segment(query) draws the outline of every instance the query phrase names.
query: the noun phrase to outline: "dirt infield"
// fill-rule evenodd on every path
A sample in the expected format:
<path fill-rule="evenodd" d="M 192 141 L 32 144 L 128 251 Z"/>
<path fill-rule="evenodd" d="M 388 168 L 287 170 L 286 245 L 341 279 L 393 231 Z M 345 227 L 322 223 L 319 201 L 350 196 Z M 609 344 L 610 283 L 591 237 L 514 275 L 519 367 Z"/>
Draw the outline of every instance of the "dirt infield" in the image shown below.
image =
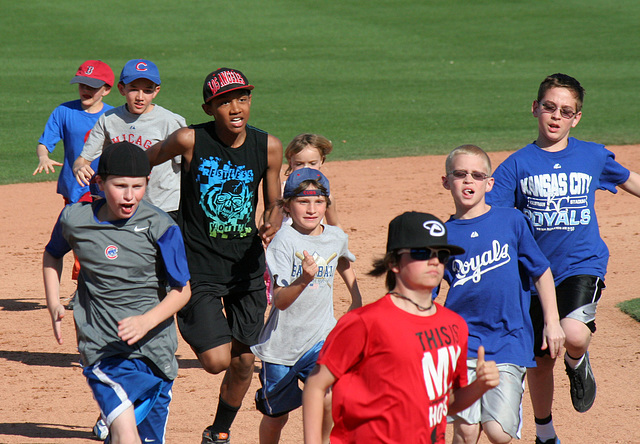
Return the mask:
<path fill-rule="evenodd" d="M 0 399 L 0 443 L 93 443 L 91 432 L 98 411 L 83 377 L 78 362 L 71 312 L 63 324 L 64 345 L 60 346 L 54 340 L 44 298 L 41 270 L 42 251 L 62 204 L 62 198 L 55 194 L 55 182 L 0 186 L 0 249 L 3 259 L 0 272 L 6 287 L 0 298 L 0 372 L 2 383 Z M 620 190 L 617 195 L 599 192 L 597 210 L 602 234 L 611 251 L 606 289 L 598 310 L 597 331 L 591 346 L 591 360 L 598 384 L 598 396 L 592 409 L 584 414 L 576 413 L 571 406 L 567 381 L 562 364 L 556 367 L 556 391 L 554 421 L 563 443 L 640 443 L 640 325 L 614 307 L 618 302 L 637 297 L 640 286 L 640 266 L 634 256 L 640 249 L 640 201 Z M 373 258 L 384 253 L 387 224 L 392 217 L 406 210 L 428 211 L 444 219 L 453 211 L 450 194 L 439 185 L 445 156 L 431 156 L 363 161 L 329 162 L 323 170 L 329 179 L 342 224 L 350 237 L 350 248 L 357 257 L 356 268 L 365 304 L 377 299 L 385 293 L 383 280 L 365 276 Z M 178 352 L 180 371 L 175 383 L 167 434 L 167 443 L 199 443 L 202 429 L 212 422 L 221 377 L 206 374 L 187 345 L 181 340 Z M 259 385 L 257 374 L 232 429 L 233 443 L 256 443 L 260 415 L 253 405 L 253 394 Z M 613 147 L 618 160 L 633 171 L 640 171 L 640 146 Z M 283 434 L 282 443 L 302 443 L 301 415 L 299 410 L 292 414 Z M 535 439 L 531 407 L 527 392 L 523 405 L 524 413 L 523 442 L 532 443 Z M 347 293 L 342 282 L 336 285 L 336 316 L 343 314 L 347 306 Z M 62 282 L 62 295 L 72 294 L 75 285 L 70 281 L 71 255 L 67 255 Z M 498 165 L 508 153 L 491 153 L 493 164 Z"/>

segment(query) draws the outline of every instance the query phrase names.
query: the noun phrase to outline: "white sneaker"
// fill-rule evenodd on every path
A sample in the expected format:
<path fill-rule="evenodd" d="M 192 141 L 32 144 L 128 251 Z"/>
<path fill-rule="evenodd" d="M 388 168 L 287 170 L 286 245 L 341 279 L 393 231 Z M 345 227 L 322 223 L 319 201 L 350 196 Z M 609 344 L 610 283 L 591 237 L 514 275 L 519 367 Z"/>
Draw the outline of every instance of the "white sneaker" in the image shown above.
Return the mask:
<path fill-rule="evenodd" d="M 102 441 L 106 440 L 108 436 L 109 432 L 109 430 L 104 421 L 99 417 L 96 423 L 93 428 L 93 432 L 94 436 L 95 436 Z"/>

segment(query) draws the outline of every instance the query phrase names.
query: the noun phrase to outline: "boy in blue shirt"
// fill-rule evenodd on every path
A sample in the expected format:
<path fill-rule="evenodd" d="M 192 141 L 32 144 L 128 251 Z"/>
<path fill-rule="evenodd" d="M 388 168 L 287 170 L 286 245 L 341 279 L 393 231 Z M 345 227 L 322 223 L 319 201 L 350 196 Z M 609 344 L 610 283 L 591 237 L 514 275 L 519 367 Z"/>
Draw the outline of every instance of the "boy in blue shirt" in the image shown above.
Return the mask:
<path fill-rule="evenodd" d="M 66 204 L 82 201 L 91 201 L 88 186 L 78 184 L 74 177 L 72 167 L 74 161 L 80 154 L 88 135 L 100 116 L 113 107 L 103 102 L 103 98 L 110 93 L 114 80 L 114 73 L 107 64 L 98 60 L 87 60 L 78 69 L 75 76 L 71 79 L 70 84 L 78 84 L 79 99 L 61 104 L 51 114 L 46 124 L 44 131 L 39 140 L 36 150 L 39 161 L 38 165 L 33 174 L 55 172 L 54 166 L 62 166 L 58 181 L 57 192 L 63 196 Z M 57 144 L 61 139 L 64 144 L 64 163 L 60 163 L 49 158 L 48 153 L 53 152 Z M 97 167 L 98 159 L 92 164 L 93 168 Z"/>
<path fill-rule="evenodd" d="M 487 196 L 487 202 L 496 206 L 515 207 L 529 217 L 533 225 L 536 241 L 549 260 L 555 281 L 558 309 L 566 338 L 565 368 L 570 381 L 572 403 L 577 412 L 585 412 L 592 406 L 596 396 L 596 385 L 587 350 L 592 336 L 596 329 L 595 320 L 596 308 L 603 289 L 609 252 L 600 235 L 595 210 L 595 190 L 602 189 L 615 193 L 617 186 L 640 198 L 640 175 L 630 171 L 615 161 L 615 156 L 602 145 L 578 140 L 569 136 L 570 130 L 579 124 L 585 90 L 575 78 L 559 72 L 545 78 L 532 105 L 532 112 L 538 123 L 538 135 L 535 141 L 509 156 L 495 171 L 495 188 Z M 537 442 L 545 444 L 559 442 L 554 429 L 551 414 L 554 387 L 553 372 L 555 361 L 536 344 L 537 367 L 528 372 L 531 398 L 536 422 Z M 533 297 L 531 310 L 537 342 L 541 325 L 540 309 Z"/>
<path fill-rule="evenodd" d="M 110 93 L 114 80 L 114 73 L 107 63 L 97 60 L 87 60 L 78 69 L 75 76 L 71 79 L 70 84 L 78 84 L 79 99 L 61 104 L 52 113 L 38 142 L 36 150 L 39 161 L 33 175 L 44 172 L 48 174 L 55 172 L 55 166 L 62 166 L 58 179 L 57 188 L 57 193 L 63 196 L 65 205 L 81 201 L 91 202 L 89 186 L 79 184 L 74 178 L 72 166 L 74 161 L 82 150 L 85 141 L 100 116 L 113 107 L 103 102 L 103 98 Z M 49 153 L 54 151 L 56 144 L 62 139 L 64 146 L 64 164 L 49 158 Z M 76 281 L 79 273 L 79 262 L 75 260 L 71 276 L 72 280 Z M 74 292 L 68 301 L 70 308 L 73 303 Z M 92 165 L 95 169 L 99 163 L 97 158 Z"/>
<path fill-rule="evenodd" d="M 500 374 L 500 385 L 486 393 L 469 408 L 453 416 L 454 428 L 453 444 L 477 442 L 482 429 L 492 442 L 508 443 L 513 438 L 520 438 L 521 426 L 521 406 L 526 368 L 535 366 L 534 353 L 534 334 L 529 312 L 530 301 L 529 276 L 539 294 L 545 321 L 543 349 L 548 349 L 552 358 L 558 354 L 564 340 L 564 333 L 560 325 L 555 296 L 553 278 L 547 260 L 535 241 L 530 223 L 521 213 L 512 208 L 493 208 L 485 203 L 485 194 L 493 188 L 490 160 L 484 151 L 475 145 L 462 145 L 452 151 L 446 159 L 446 175 L 442 177 L 443 187 L 451 192 L 457 212 L 445 223 L 451 240 L 466 251 L 447 263 L 444 276 L 449 285 L 445 306 L 463 317 L 469 327 L 468 356 L 469 381 L 474 381 L 478 347 L 484 346 L 487 359 L 496 361 Z"/>
<path fill-rule="evenodd" d="M 101 411 L 101 415 L 109 429 L 109 438 L 115 442 L 164 442 L 172 385 L 177 375 L 178 365 L 175 356 L 178 341 L 173 315 L 188 302 L 191 294 L 186 256 L 180 230 L 167 214 L 143 200 L 151 167 L 143 150 L 127 141 L 111 145 L 104 150 L 99 163 L 97 181 L 106 198 L 92 203 L 83 202 L 66 206 L 59 217 L 43 256 L 43 273 L 47 303 L 56 340 L 62 344 L 61 323 L 65 315 L 65 307 L 60 303 L 59 280 L 65 254 L 73 248 L 81 264 L 78 288 L 78 299 L 73 312 L 79 350 L 84 368 L 83 372 Z"/>

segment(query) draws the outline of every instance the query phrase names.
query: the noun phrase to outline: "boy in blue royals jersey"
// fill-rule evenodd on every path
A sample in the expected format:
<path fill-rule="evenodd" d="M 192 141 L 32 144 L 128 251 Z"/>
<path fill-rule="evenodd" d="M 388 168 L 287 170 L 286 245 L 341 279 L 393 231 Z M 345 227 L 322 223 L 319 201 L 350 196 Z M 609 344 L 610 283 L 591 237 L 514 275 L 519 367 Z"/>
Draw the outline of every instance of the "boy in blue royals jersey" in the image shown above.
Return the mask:
<path fill-rule="evenodd" d="M 361 307 L 361 297 L 351 263 L 355 258 L 348 248 L 348 237 L 340 228 L 321 223 L 331 202 L 329 182 L 319 170 L 303 168 L 292 172 L 285 184 L 283 199 L 280 203 L 285 214 L 291 217 L 292 225 L 284 224 L 269 245 L 266 253 L 269 272 L 273 283 L 273 305 L 268 319 L 260 335 L 258 344 L 250 348 L 262 361 L 260 376 L 262 387 L 256 394 L 256 406 L 264 414 L 260 427 L 260 444 L 277 443 L 290 411 L 302 406 L 302 392 L 297 381 L 304 381 L 314 367 L 320 350 L 327 335 L 336 324 L 333 308 L 333 283 L 336 270 L 341 275 L 352 297 L 351 309 Z M 332 424 L 330 395 L 325 398 L 325 412 L 323 426 L 324 441 L 328 442 Z"/>
<path fill-rule="evenodd" d="M 543 349 L 549 349 L 551 357 L 556 356 L 563 344 L 564 334 L 559 322 L 553 280 L 548 261 L 535 242 L 530 222 L 516 209 L 493 208 L 485 203 L 485 193 L 493 188 L 490 160 L 484 151 L 475 145 L 462 145 L 453 150 L 446 159 L 446 174 L 442 178 L 443 187 L 451 192 L 456 211 L 446 224 L 451 241 L 466 250 L 447 263 L 444 278 L 450 284 L 445 306 L 463 317 L 469 327 L 468 356 L 469 381 L 474 381 L 478 348 L 483 344 L 487 358 L 496 361 L 500 374 L 500 383 L 498 387 L 487 392 L 469 408 L 453 416 L 454 428 L 453 444 L 476 443 L 482 431 L 495 443 L 508 443 L 513 438 L 520 438 L 521 426 L 521 406 L 526 368 L 534 366 L 534 333 L 529 314 L 530 299 L 529 276 L 539 293 L 545 321 Z M 525 274 L 523 282 L 521 271 Z"/>
<path fill-rule="evenodd" d="M 182 156 L 181 173 L 182 181 L 179 217 L 192 278 L 193 297 L 190 302 L 177 316 L 181 334 L 192 347 L 205 371 L 214 374 L 226 371 L 221 387 L 217 411 L 213 424 L 205 429 L 202 436 L 202 444 L 229 442 L 230 428 L 251 383 L 255 359 L 249 347 L 256 344 L 263 324 L 266 306 L 264 274 L 265 270 L 263 241 L 266 245 L 280 226 L 283 216 L 275 204 L 281 195 L 280 174 L 282 163 L 282 144 L 277 138 L 248 124 L 253 86 L 239 70 L 221 68 L 207 75 L 203 87 L 203 110 L 215 120 L 181 129 L 146 151 L 153 166 L 176 156 Z M 265 212 L 263 225 L 257 228 L 255 216 L 261 183 Z"/>
<path fill-rule="evenodd" d="M 537 98 L 532 105 L 533 116 L 538 120 L 538 136 L 536 140 L 508 157 L 495 171 L 495 187 L 487 196 L 487 202 L 495 206 L 516 207 L 532 220 L 536 240 L 550 262 L 555 282 L 558 307 L 562 326 L 566 335 L 565 367 L 570 381 L 573 406 L 579 412 L 585 412 L 592 406 L 596 395 L 596 384 L 589 360 L 588 348 L 592 335 L 596 331 L 595 320 L 596 307 L 603 289 L 609 252 L 600 236 L 595 211 L 595 190 L 602 189 L 615 193 L 617 186 L 640 198 L 640 175 L 630 171 L 615 161 L 615 156 L 602 145 L 569 137 L 570 130 L 579 123 L 585 90 L 577 80 L 567 75 L 558 73 L 547 77 L 540 85 Z M 538 443 L 558 443 L 551 416 L 554 386 L 553 371 L 555 360 L 541 349 L 538 342 L 536 349 L 538 366 L 527 373 L 535 418 Z M 540 335 L 542 320 L 536 298 L 532 298 L 531 310 L 537 341 L 541 339 Z"/>
<path fill-rule="evenodd" d="M 77 203 L 64 208 L 54 228 L 43 257 L 43 270 L 46 298 L 56 340 L 62 344 L 61 322 L 66 313 L 59 296 L 59 280 L 65 254 L 73 248 L 81 264 L 77 301 L 73 311 L 79 349 L 84 367 L 83 372 L 109 429 L 108 442 L 164 442 L 172 385 L 178 369 L 175 353 L 177 349 L 177 336 L 173 316 L 190 298 L 189 273 L 180 229 L 168 215 L 143 200 L 151 167 L 142 149 L 128 142 L 112 144 L 103 151 L 98 168 L 98 183 L 106 197 L 93 203 Z"/>

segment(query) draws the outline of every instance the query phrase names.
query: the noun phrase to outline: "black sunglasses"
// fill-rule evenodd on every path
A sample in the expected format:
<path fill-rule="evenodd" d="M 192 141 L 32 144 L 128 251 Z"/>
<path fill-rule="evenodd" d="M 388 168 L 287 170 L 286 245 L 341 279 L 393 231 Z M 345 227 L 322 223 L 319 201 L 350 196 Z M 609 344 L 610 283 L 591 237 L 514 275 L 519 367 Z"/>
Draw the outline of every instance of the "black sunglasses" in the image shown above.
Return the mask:
<path fill-rule="evenodd" d="M 404 249 L 398 250 L 398 254 L 403 254 L 407 253 L 410 254 L 411 259 L 421 261 L 428 260 L 432 258 L 437 257 L 440 263 L 445 264 L 449 261 L 451 255 L 450 251 L 446 249 L 424 248 L 418 248 L 416 249 Z"/>

